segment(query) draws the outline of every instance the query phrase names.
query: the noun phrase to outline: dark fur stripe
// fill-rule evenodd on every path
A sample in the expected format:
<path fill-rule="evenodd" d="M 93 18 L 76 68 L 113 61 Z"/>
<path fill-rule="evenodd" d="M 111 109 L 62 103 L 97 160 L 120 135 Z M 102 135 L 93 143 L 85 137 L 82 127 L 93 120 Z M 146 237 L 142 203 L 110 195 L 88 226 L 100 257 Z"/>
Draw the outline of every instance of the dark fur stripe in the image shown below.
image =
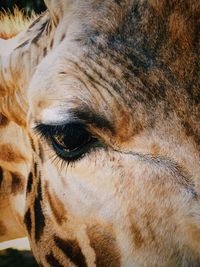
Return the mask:
<path fill-rule="evenodd" d="M 38 23 L 39 23 L 42 18 L 42 16 L 40 16 L 32 22 L 28 29 L 29 30 L 30 30 Z"/>
<path fill-rule="evenodd" d="M 31 216 L 31 212 L 29 208 L 25 214 L 24 218 L 24 222 L 26 226 L 27 232 L 28 230 L 29 235 L 31 235 L 32 225 Z"/>
<path fill-rule="evenodd" d="M 36 196 L 34 204 L 35 220 L 35 238 L 36 242 L 39 241 L 40 238 L 43 233 L 44 228 L 45 224 L 45 217 L 44 217 L 41 204 L 42 200 L 41 180 L 41 178 L 40 177 L 39 177 L 37 189 L 37 198 Z"/>
<path fill-rule="evenodd" d="M 33 175 L 31 171 L 28 178 L 27 189 L 27 193 L 30 193 L 32 189 L 33 179 Z"/>
<path fill-rule="evenodd" d="M 34 44 L 38 44 L 37 43 L 44 31 L 46 26 L 47 26 L 48 22 L 49 21 L 45 21 L 45 23 L 44 21 L 40 27 L 40 29 L 38 29 L 38 32 L 36 36 L 32 39 L 32 43 Z"/>
<path fill-rule="evenodd" d="M 0 188 L 1 188 L 3 180 L 3 170 L 1 166 L 0 168 Z"/>
<path fill-rule="evenodd" d="M 66 241 L 58 237 L 55 237 L 54 239 L 56 244 L 58 247 L 70 260 L 72 262 L 77 266 L 80 267 L 87 267 L 85 256 L 83 254 L 79 246 L 77 241 L 75 240 L 68 240 Z"/>
<path fill-rule="evenodd" d="M 29 42 L 29 40 L 24 41 L 22 44 L 21 44 L 15 48 L 15 50 L 25 47 Z"/>
<path fill-rule="evenodd" d="M 37 178 L 37 163 L 34 163 L 34 174 Z"/>
<path fill-rule="evenodd" d="M 97 267 L 120 267 L 121 265 L 121 258 L 120 251 L 117 245 L 117 243 L 115 237 L 110 234 L 110 233 L 100 226 L 96 225 L 88 229 L 87 233 L 90 240 L 90 244 L 94 251 L 96 255 L 96 262 L 95 262 Z"/>
<path fill-rule="evenodd" d="M 64 267 L 64 266 L 60 264 L 58 260 L 54 257 L 52 253 L 48 255 L 47 254 L 46 259 L 47 263 L 52 267 Z"/>
<path fill-rule="evenodd" d="M 34 152 L 36 152 L 35 143 L 34 145 L 34 141 L 30 136 L 30 140 L 29 138 L 31 145 L 31 147 Z"/>

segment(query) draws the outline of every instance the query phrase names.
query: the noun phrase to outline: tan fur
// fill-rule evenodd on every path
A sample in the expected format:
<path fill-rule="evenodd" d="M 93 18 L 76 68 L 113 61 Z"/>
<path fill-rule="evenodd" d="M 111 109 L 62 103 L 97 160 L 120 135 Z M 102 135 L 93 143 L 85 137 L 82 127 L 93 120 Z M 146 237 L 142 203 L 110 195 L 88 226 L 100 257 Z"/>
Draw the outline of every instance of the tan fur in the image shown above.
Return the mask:
<path fill-rule="evenodd" d="M 3 224 L 5 223 L 0 222 L 0 236 L 6 235 L 7 233 L 7 229 L 5 225 Z"/>
<path fill-rule="evenodd" d="M 23 129 L 13 122 L 9 121 L 6 117 L 1 114 L 0 119 L 0 212 L 1 216 L 0 227 L 0 242 L 5 241 L 11 239 L 19 238 L 25 236 L 26 232 L 24 228 L 23 218 L 25 211 L 25 202 L 27 179 L 30 167 L 31 159 L 31 151 L 29 141 Z"/>
<path fill-rule="evenodd" d="M 40 266 L 117 267 L 176 267 L 191 266 L 195 267 L 200 265 L 200 229 L 199 219 L 200 209 L 199 201 L 200 189 L 199 175 L 200 147 L 199 68 L 199 11 L 200 1 L 155 0 L 135 1 L 128 0 L 114 1 L 81 1 L 45 0 L 50 12 L 43 14 L 25 31 L 12 40 L 5 41 L 9 49 L 5 52 L 0 42 L 0 87 L 2 120 L 0 145 L 6 153 L 0 153 L 0 157 L 4 157 L 2 172 L 1 206 L 3 239 L 21 234 L 25 228 L 34 254 Z M 93 148 L 72 163 L 62 159 L 52 140 L 71 140 L 62 127 L 62 132 L 50 130 L 47 136 L 41 136 L 36 126 L 67 127 L 78 118 L 91 136 L 97 138 L 101 145 Z M 20 195 L 26 208 L 21 211 L 12 208 Z M 16 217 L 18 228 L 14 229 L 11 220 L 12 216 Z M 14 139 L 11 138 L 13 130 L 19 134 Z M 22 155 L 24 161 L 17 160 L 17 155 Z M 10 224 L 4 228 L 7 217 Z M 63 153 L 67 154 L 69 149 L 64 148 Z M 74 138 L 80 133 L 74 132 Z"/>
<path fill-rule="evenodd" d="M 47 185 L 45 190 L 46 192 L 46 197 L 49 204 L 51 210 L 53 214 L 53 216 L 58 224 L 62 225 L 63 221 L 66 221 L 67 219 L 67 212 L 63 204 L 57 197 L 54 193 L 50 193 L 49 190 L 48 186 Z"/>

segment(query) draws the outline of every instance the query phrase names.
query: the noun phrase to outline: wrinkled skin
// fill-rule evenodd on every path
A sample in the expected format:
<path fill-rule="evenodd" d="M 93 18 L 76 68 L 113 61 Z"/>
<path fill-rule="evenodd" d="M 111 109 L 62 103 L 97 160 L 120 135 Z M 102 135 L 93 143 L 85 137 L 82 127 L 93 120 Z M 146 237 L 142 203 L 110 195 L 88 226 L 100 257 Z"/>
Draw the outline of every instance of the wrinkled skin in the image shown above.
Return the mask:
<path fill-rule="evenodd" d="M 34 255 L 40 264 L 44 266 L 164 266 L 200 266 L 199 243 L 200 234 L 199 213 L 199 135 L 200 131 L 199 118 L 199 75 L 196 63 L 199 59 L 199 40 L 197 34 L 197 10 L 200 2 L 185 1 L 171 3 L 152 1 L 63 1 L 46 1 L 49 9 L 28 32 L 28 42 L 24 41 L 17 49 L 12 50 L 8 56 L 20 59 L 29 66 L 24 70 L 12 63 L 11 70 L 16 69 L 19 74 L 17 81 L 19 97 L 24 96 L 26 109 L 17 121 L 13 118 L 11 105 L 4 105 L 4 114 L 10 119 L 24 126 L 32 144 L 33 165 L 29 175 L 24 222 Z M 1 70 L 0 81 L 8 94 L 14 79 L 11 73 L 9 78 Z M 34 56 L 27 64 L 25 51 Z"/>

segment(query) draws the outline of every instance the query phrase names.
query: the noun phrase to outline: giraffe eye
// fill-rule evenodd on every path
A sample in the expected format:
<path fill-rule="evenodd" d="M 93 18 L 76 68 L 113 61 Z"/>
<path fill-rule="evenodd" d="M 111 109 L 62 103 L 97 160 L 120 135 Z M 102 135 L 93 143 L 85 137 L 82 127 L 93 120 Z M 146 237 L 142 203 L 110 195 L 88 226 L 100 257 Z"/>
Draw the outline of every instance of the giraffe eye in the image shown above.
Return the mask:
<path fill-rule="evenodd" d="M 80 123 L 68 123 L 70 124 L 54 126 L 46 125 L 41 125 L 37 126 L 37 130 L 50 141 L 51 145 L 58 156 L 67 161 L 74 161 L 78 159 L 88 152 L 92 148 L 100 145 L 100 143 L 96 138 L 92 136 L 86 128 L 84 124 Z"/>

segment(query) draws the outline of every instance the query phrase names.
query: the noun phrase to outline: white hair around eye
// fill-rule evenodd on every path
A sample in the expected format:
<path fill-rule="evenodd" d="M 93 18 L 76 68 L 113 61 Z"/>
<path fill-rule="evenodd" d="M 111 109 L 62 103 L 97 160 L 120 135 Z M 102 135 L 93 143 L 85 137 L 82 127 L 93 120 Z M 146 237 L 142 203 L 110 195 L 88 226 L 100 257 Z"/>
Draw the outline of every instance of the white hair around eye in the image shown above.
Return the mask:
<path fill-rule="evenodd" d="M 53 125 L 62 125 L 74 121 L 72 122 L 78 121 L 78 119 L 74 117 L 72 113 L 67 112 L 67 108 L 62 106 L 57 106 L 59 107 L 53 107 L 45 108 L 41 113 L 41 117 L 40 121 L 42 124 Z"/>

